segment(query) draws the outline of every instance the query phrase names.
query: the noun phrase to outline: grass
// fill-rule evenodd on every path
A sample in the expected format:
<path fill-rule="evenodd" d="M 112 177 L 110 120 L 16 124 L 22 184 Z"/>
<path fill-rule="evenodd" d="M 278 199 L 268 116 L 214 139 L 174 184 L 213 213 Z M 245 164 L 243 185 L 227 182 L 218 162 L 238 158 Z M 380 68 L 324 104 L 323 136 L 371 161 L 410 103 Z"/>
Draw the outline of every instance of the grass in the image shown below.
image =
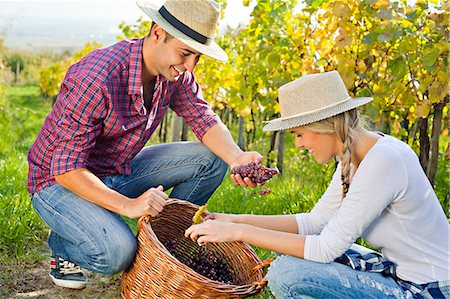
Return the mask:
<path fill-rule="evenodd" d="M 27 189 L 27 166 L 26 155 L 39 130 L 46 115 L 51 107 L 50 103 L 43 101 L 39 95 L 36 87 L 11 87 L 7 89 L 8 105 L 3 106 L 4 117 L 1 122 L 2 128 L 0 132 L 0 175 L 2 179 L 0 183 L 0 226 L 0 242 L 0 261 L 5 254 L 8 258 L 11 254 L 19 258 L 25 256 L 30 253 L 37 243 L 41 243 L 45 232 L 45 227 L 32 208 Z"/>
<path fill-rule="evenodd" d="M 48 253 L 45 243 L 48 229 L 33 210 L 27 190 L 27 151 L 35 139 L 52 104 L 41 98 L 37 86 L 7 87 L 7 101 L 0 101 L 0 177 L 0 240 L 0 291 L 0 297 L 8 296 L 8 286 L 17 284 L 16 272 L 9 270 L 17 268 L 21 269 L 41 263 Z M 283 176 L 277 176 L 266 185 L 273 191 L 264 197 L 259 194 L 262 187 L 255 189 L 245 189 L 232 185 L 228 176 L 210 199 L 208 209 L 217 212 L 261 214 L 285 214 L 309 211 L 324 191 L 334 170 L 334 163 L 319 165 L 313 161 L 310 155 L 294 148 L 292 138 L 288 133 L 286 137 L 285 152 L 285 171 Z M 436 180 L 436 192 L 443 207 L 448 206 L 449 165 L 442 155 Z M 268 147 L 270 136 L 262 133 L 249 149 L 265 153 Z M 271 252 L 256 248 L 255 250 L 262 260 L 275 255 Z M 119 297 L 117 281 L 110 293 L 111 298 Z M 254 298 L 272 298 L 266 287 L 266 292 Z M 135 229 L 136 221 L 128 220 L 129 224 Z M 102 284 L 95 286 L 102 290 Z M 448 207 L 446 213 L 449 218 Z M 103 289 L 109 289 L 108 285 Z"/>

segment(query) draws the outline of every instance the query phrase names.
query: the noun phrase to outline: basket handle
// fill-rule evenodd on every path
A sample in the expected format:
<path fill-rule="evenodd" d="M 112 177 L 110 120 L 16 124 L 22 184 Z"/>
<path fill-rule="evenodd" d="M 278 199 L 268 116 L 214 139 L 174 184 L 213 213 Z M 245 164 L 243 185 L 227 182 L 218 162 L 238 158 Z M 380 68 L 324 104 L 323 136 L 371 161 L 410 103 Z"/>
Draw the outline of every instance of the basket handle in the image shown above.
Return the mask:
<path fill-rule="evenodd" d="M 250 275 L 254 275 L 255 273 L 261 269 L 265 269 L 267 267 L 271 264 L 272 260 L 273 259 L 269 258 L 260 263 L 255 266 L 252 270 L 250 274 Z"/>
<path fill-rule="evenodd" d="M 258 271 L 266 268 L 271 264 L 272 260 L 271 258 L 268 258 L 254 267 L 251 272 L 250 275 L 252 275 L 256 273 Z M 264 288 L 267 283 L 267 272 L 262 279 L 253 283 L 253 285 L 255 285 L 257 289 L 261 289 Z"/>

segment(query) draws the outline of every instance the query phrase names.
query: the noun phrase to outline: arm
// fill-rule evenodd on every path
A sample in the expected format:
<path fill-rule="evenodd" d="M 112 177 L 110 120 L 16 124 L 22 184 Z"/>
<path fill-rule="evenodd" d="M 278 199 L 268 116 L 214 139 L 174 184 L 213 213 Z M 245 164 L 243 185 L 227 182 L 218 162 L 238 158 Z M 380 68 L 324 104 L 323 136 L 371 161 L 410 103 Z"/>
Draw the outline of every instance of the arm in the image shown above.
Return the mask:
<path fill-rule="evenodd" d="M 341 193 L 341 185 L 340 178 L 341 168 L 339 164 L 334 174 L 330 184 L 325 192 L 310 212 L 290 215 L 258 215 L 211 213 L 205 219 L 213 219 L 224 222 L 247 224 L 262 228 L 278 231 L 293 233 L 304 235 L 315 234 L 320 234 L 324 226 L 328 223 L 340 206 L 342 202 Z"/>
<path fill-rule="evenodd" d="M 82 198 L 111 211 L 132 218 L 137 218 L 146 215 L 156 216 L 163 208 L 168 197 L 163 191 L 162 185 L 157 188 L 151 188 L 140 196 L 133 200 L 109 188 L 96 176 L 91 172 L 83 167 L 60 175 L 55 176 L 56 181 L 62 186 L 70 190 Z"/>
<path fill-rule="evenodd" d="M 206 220 L 209 219 L 216 220 L 224 222 L 229 222 L 233 223 L 246 224 L 257 227 L 277 231 L 298 234 L 298 229 L 297 222 L 294 215 L 263 215 L 241 214 L 230 214 L 212 213 L 205 218 Z"/>
<path fill-rule="evenodd" d="M 250 162 L 261 163 L 263 158 L 258 152 L 243 152 L 234 141 L 228 129 L 214 112 L 209 104 L 204 100 L 201 89 L 194 77 L 192 73 L 186 71 L 173 85 L 174 88 L 170 105 L 171 108 L 188 123 L 196 137 L 201 141 L 213 152 L 228 164 L 231 168 L 237 165 L 246 164 Z M 239 175 L 230 177 L 235 185 L 256 187 L 258 185 L 247 178 L 243 179 Z"/>
<path fill-rule="evenodd" d="M 200 224 L 192 226 L 186 230 L 185 235 L 201 245 L 203 245 L 209 242 L 228 242 L 241 241 L 246 242 L 255 246 L 280 253 L 303 258 L 304 246 L 305 237 L 297 234 L 276 231 L 245 224 L 228 223 L 215 220 L 209 220 Z"/>

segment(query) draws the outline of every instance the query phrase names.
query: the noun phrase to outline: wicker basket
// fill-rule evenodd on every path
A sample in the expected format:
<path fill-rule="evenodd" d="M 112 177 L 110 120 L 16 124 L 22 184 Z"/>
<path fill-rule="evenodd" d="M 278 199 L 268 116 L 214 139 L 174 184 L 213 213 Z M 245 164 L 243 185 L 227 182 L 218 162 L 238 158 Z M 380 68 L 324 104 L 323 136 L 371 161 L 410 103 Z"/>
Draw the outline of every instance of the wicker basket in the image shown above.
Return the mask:
<path fill-rule="evenodd" d="M 270 264 L 270 260 L 262 262 L 248 244 L 242 242 L 224 243 L 210 243 L 206 245 L 208 250 L 212 251 L 223 259 L 231 272 L 236 285 L 232 285 L 212 280 L 199 274 L 173 257 L 162 244 L 168 240 L 177 240 L 177 254 L 193 254 L 200 247 L 190 239 L 184 237 L 184 232 L 192 223 L 192 218 L 199 207 L 188 202 L 170 199 L 162 212 L 155 219 L 148 216 L 140 218 L 138 225 L 139 230 L 136 257 L 132 264 L 123 274 L 121 284 L 121 293 L 124 298 L 186 299 L 199 298 L 242 298 L 260 293 L 267 283 L 264 273 L 264 268 Z M 203 216 L 208 215 L 205 210 Z"/>

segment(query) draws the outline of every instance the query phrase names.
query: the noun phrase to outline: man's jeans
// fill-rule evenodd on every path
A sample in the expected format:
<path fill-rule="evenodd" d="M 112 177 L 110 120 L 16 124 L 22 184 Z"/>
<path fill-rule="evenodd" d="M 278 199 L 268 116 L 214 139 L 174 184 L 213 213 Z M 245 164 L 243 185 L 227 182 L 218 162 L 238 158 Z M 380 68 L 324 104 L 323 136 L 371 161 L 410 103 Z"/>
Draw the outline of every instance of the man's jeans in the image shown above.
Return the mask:
<path fill-rule="evenodd" d="M 42 219 L 47 223 L 51 230 L 48 242 L 54 254 L 77 264 L 83 268 L 100 273 L 109 274 L 120 272 L 128 266 L 134 257 L 136 246 L 136 240 L 132 232 L 119 215 L 78 197 L 77 195 L 56 183 L 33 195 L 32 202 L 35 209 Z M 121 175 L 108 177 L 102 180 L 107 186 L 131 198 L 136 198 L 151 187 L 164 186 L 164 190 L 174 187 L 169 197 L 183 199 L 201 205 L 205 203 L 223 180 L 227 170 L 227 164 L 220 159 L 202 144 L 198 142 L 180 142 L 152 146 L 145 148 L 135 157 L 131 164 L 132 173 L 128 175 Z"/>
<path fill-rule="evenodd" d="M 271 291 L 277 299 L 287 298 L 291 299 L 308 298 L 327 298 L 331 299 L 350 298 L 405 298 L 406 296 L 401 287 L 397 284 L 393 278 L 384 276 L 380 273 L 374 272 L 366 272 L 354 270 L 349 266 L 334 262 L 328 264 L 318 263 L 303 259 L 284 255 L 277 258 L 270 266 L 267 279 Z"/>

